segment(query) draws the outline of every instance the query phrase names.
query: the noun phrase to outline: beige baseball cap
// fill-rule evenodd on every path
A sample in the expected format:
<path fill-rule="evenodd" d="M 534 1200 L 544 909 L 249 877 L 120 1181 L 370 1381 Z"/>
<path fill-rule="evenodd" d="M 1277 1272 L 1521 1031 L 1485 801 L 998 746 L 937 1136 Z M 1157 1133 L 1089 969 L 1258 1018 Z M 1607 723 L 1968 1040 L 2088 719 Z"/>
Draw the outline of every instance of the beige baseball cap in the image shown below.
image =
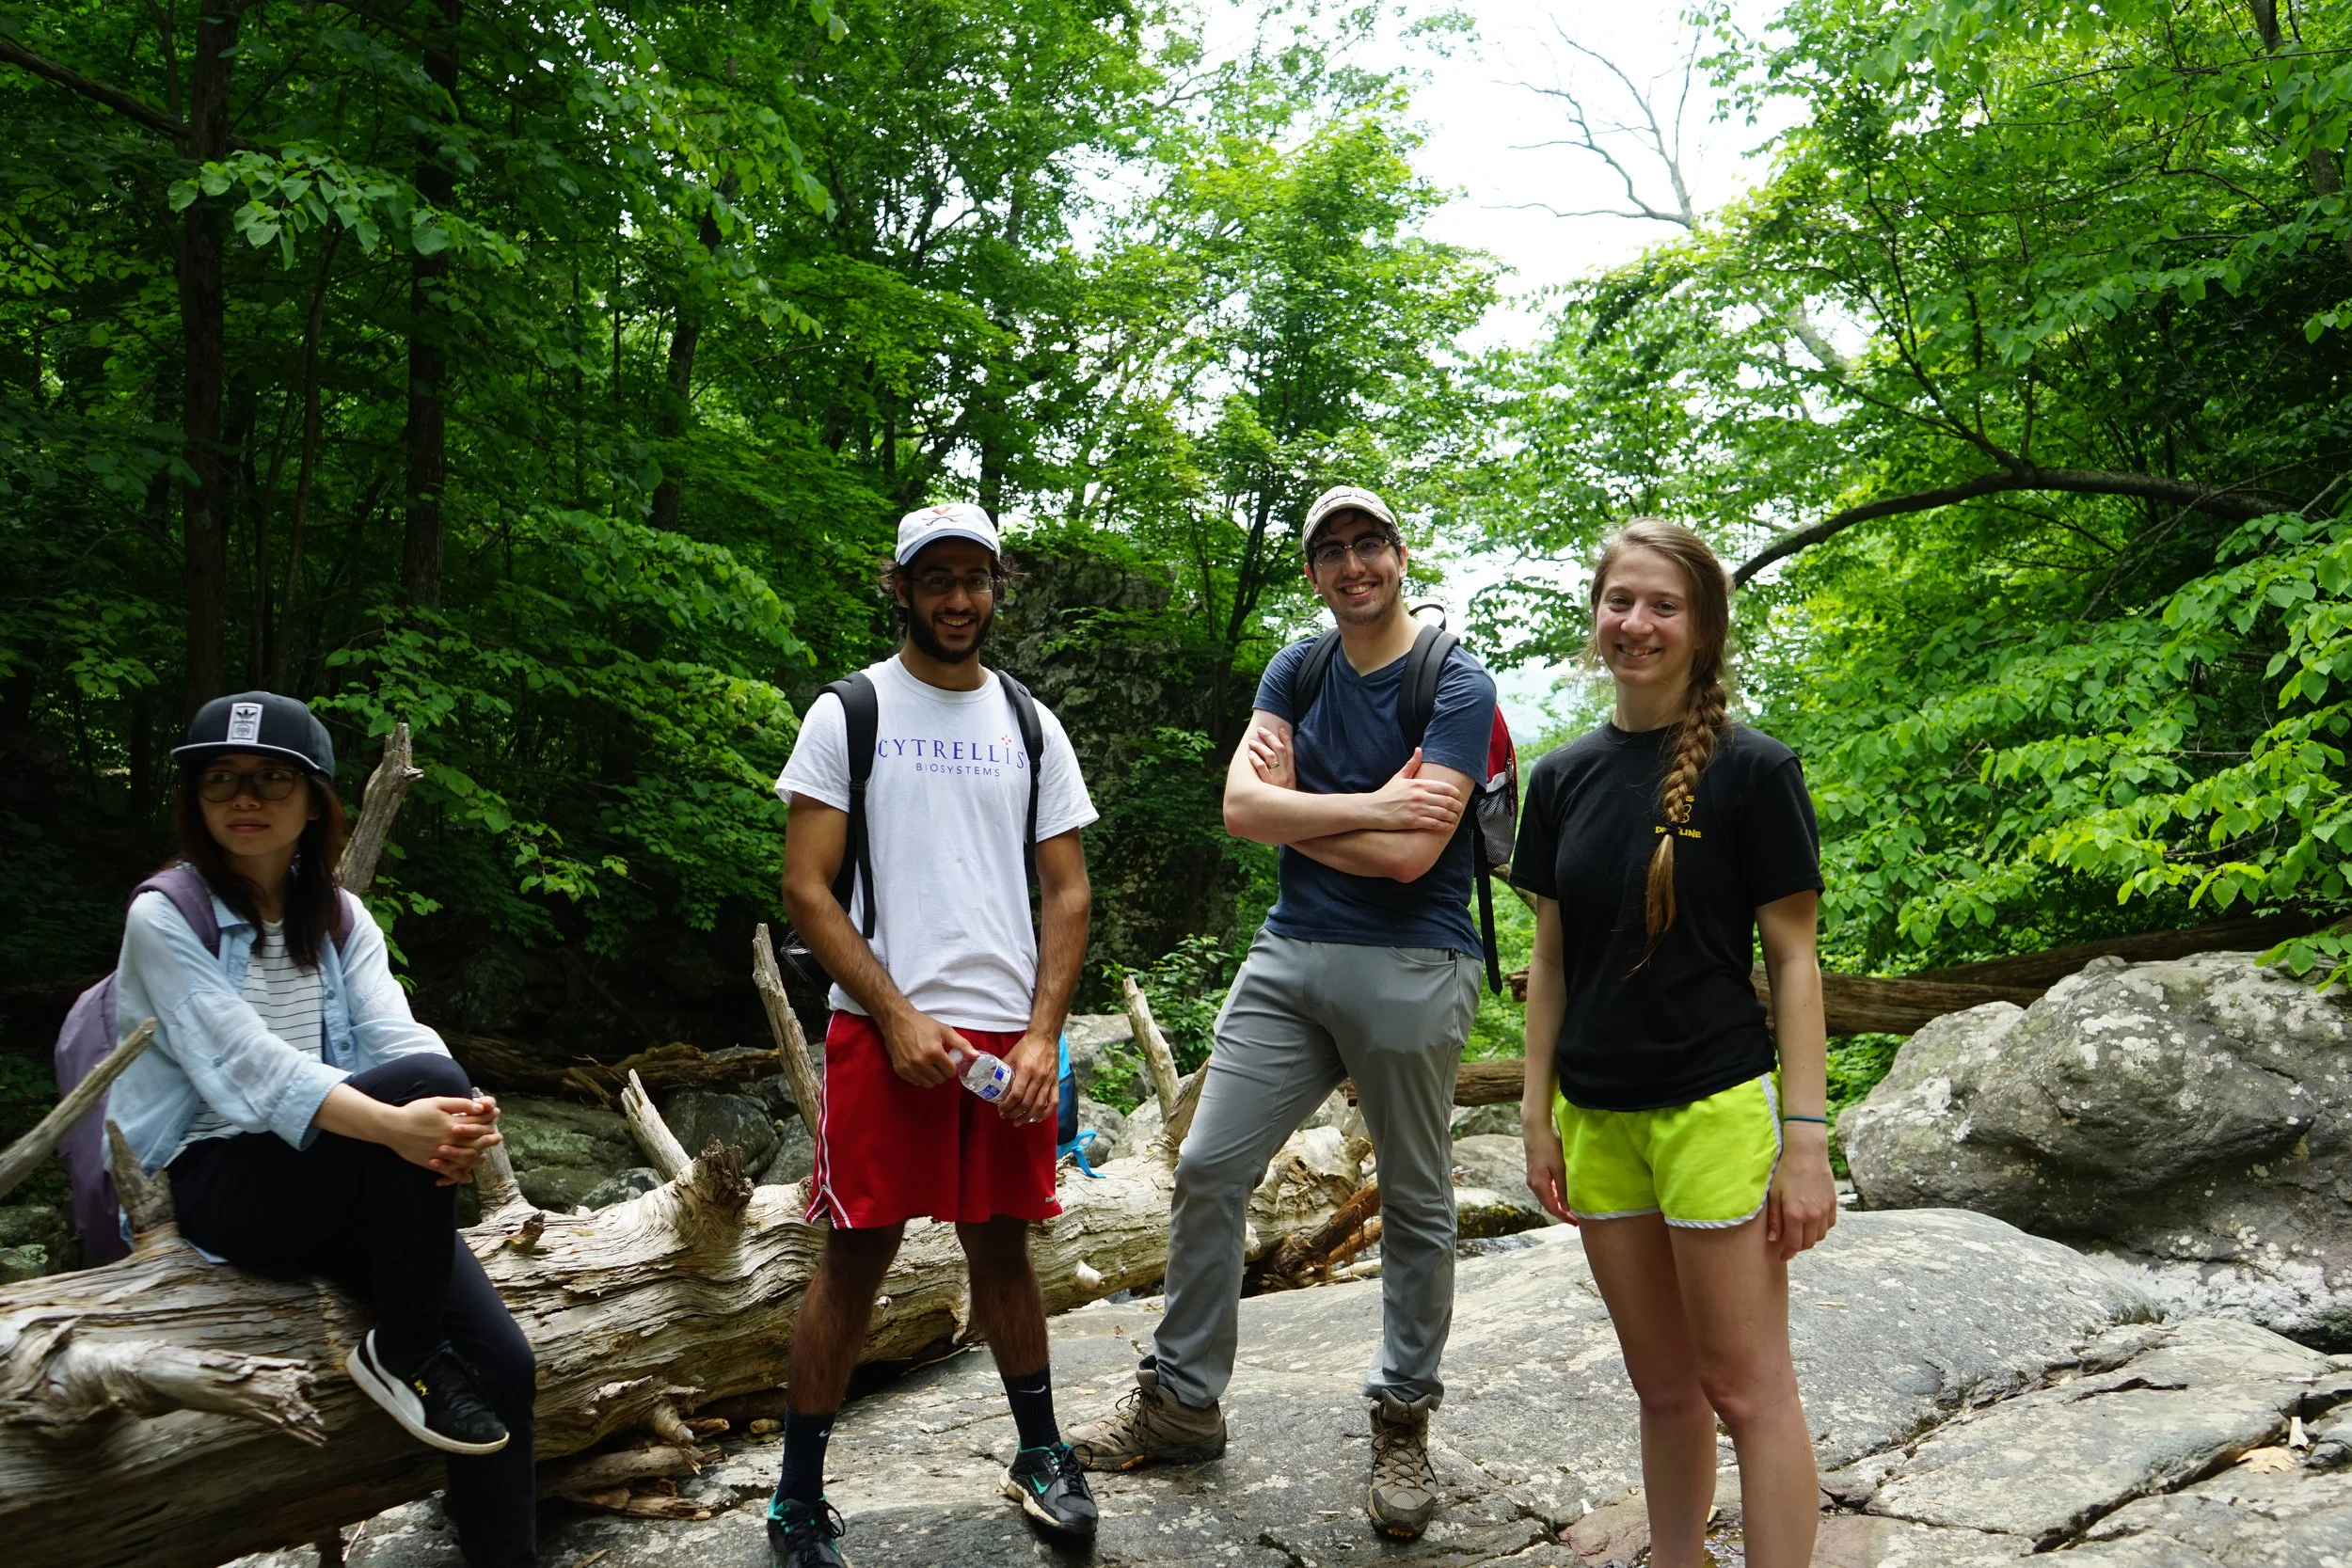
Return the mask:
<path fill-rule="evenodd" d="M 1360 486 L 1342 485 L 1327 489 L 1315 498 L 1307 511 L 1300 533 L 1300 546 L 1303 553 L 1311 543 L 1320 525 L 1335 513 L 1343 510 L 1359 510 L 1394 529 L 1400 526 L 1385 502 L 1372 490 Z"/>
<path fill-rule="evenodd" d="M 906 514 L 898 525 L 895 558 L 899 565 L 909 564 L 923 548 L 945 539 L 961 539 L 979 544 L 994 554 L 1002 554 L 997 530 L 984 509 L 970 502 L 937 504 Z"/>

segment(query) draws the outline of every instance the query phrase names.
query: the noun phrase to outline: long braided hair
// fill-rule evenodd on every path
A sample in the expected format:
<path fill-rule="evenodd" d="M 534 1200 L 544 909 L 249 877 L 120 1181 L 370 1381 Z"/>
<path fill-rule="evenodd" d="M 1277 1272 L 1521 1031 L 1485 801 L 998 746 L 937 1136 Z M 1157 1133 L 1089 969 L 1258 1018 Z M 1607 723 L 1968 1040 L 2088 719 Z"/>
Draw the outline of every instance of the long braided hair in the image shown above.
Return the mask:
<path fill-rule="evenodd" d="M 1730 617 L 1728 575 L 1708 544 L 1692 530 L 1659 518 L 1631 520 L 1604 544 L 1592 574 L 1590 599 L 1597 619 L 1594 653 L 1597 657 L 1597 613 L 1613 566 L 1629 550 L 1649 550 L 1676 563 L 1685 579 L 1693 646 L 1685 709 L 1667 751 L 1669 761 L 1661 780 L 1657 845 L 1648 865 L 1645 894 L 1645 948 L 1637 969 L 1647 963 L 1677 916 L 1674 872 L 1677 832 L 1688 823 L 1698 784 L 1728 722 L 1727 648 Z"/>

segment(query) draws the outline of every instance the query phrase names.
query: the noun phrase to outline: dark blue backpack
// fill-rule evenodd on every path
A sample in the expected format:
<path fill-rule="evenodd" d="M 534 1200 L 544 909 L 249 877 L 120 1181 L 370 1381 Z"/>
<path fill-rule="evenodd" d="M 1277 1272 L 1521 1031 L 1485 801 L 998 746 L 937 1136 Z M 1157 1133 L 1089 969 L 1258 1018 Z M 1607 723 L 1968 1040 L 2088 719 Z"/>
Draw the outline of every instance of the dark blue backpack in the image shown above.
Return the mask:
<path fill-rule="evenodd" d="M 80 1237 L 86 1261 L 93 1265 L 115 1260 L 128 1252 L 120 1233 L 119 1206 L 109 1164 L 104 1132 L 108 1105 L 104 1098 L 67 1132 L 57 1148 L 69 1172 L 71 1219 Z M 78 997 L 62 1025 L 55 1052 L 55 1069 L 60 1096 L 71 1092 L 119 1042 L 116 1011 L 117 975 L 111 973 Z M 149 891 L 162 892 L 215 957 L 219 955 L 221 935 L 209 887 L 197 871 L 183 863 L 151 876 L 134 889 L 133 899 Z M 340 896 L 333 936 L 340 950 L 353 927 L 354 902 L 347 895 Z"/>

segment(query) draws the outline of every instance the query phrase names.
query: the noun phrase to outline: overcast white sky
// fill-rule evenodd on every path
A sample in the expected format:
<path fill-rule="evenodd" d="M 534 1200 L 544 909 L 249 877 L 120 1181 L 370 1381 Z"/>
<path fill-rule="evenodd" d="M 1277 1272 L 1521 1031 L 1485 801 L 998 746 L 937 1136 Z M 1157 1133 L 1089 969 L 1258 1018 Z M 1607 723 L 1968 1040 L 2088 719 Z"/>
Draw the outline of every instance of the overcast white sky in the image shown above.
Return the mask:
<path fill-rule="evenodd" d="M 1566 87 L 1581 93 L 1596 130 L 1634 119 L 1639 108 L 1605 67 L 1572 47 L 1579 44 L 1612 62 L 1653 99 L 1662 119 L 1673 112 L 1692 39 L 1677 6 L 1581 0 L 1461 0 L 1477 29 L 1438 48 L 1406 36 L 1404 24 L 1440 7 L 1436 0 L 1409 0 L 1357 63 L 1373 69 L 1405 68 L 1415 80 L 1414 107 L 1429 136 L 1417 163 L 1432 181 L 1458 193 L 1430 227 L 1433 237 L 1488 252 L 1506 267 L 1506 301 L 1488 315 L 1471 347 L 1526 341 L 1541 322 L 1540 291 L 1626 260 L 1675 232 L 1665 224 L 1643 219 L 1554 214 L 1629 208 L 1625 183 L 1599 157 L 1561 144 L 1571 131 L 1561 103 L 1534 89 Z M 1759 176 L 1756 150 L 1772 128 L 1717 120 L 1717 103 L 1702 73 L 1692 81 L 1679 128 L 1683 165 L 1693 205 L 1703 214 L 1733 198 Z M 1523 739 L 1548 727 L 1545 707 L 1560 671 L 1532 669 L 1498 673 L 1506 718 Z M 1258 0 L 1209 0 L 1212 53 L 1246 48 L 1259 8 Z M 1638 194 L 1654 207 L 1674 207 L 1673 191 L 1657 163 L 1630 136 L 1603 136 L 1636 178 Z M 1470 593 L 1501 575 L 1502 563 L 1470 559 L 1453 567 L 1446 593 L 1458 629 Z M 1779 8 L 1769 0 L 1734 0 L 1739 24 L 1758 32 Z"/>

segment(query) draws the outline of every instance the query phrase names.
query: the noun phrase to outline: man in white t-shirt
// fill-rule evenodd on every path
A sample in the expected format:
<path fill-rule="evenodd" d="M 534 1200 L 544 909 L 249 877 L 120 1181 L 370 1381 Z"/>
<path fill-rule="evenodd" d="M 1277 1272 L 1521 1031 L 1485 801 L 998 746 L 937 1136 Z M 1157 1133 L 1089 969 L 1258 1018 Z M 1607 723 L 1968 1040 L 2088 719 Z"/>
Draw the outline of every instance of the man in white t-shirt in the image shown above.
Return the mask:
<path fill-rule="evenodd" d="M 1023 693 L 977 661 L 1005 580 L 994 526 L 980 507 L 961 503 L 925 508 L 902 519 L 889 580 L 905 629 L 899 652 L 862 673 L 874 695 L 874 752 L 862 809 L 870 870 L 856 875 L 848 910 L 834 886 L 851 847 L 850 714 L 831 690 L 812 704 L 776 788 L 790 805 L 783 894 L 801 940 L 833 977 L 824 1100 L 808 1216 L 829 1222 L 824 1256 L 794 1323 L 782 1479 L 769 1515 L 769 1541 L 784 1568 L 837 1568 L 841 1518 L 822 1497 L 825 1443 L 905 1221 L 922 1215 L 955 1225 L 969 1263 L 973 1311 L 1005 1382 L 1020 1439 L 1003 1488 L 1046 1531 L 1074 1544 L 1093 1538 L 1096 1506 L 1054 1419 L 1042 1301 L 1027 1251 L 1027 1225 L 1054 1216 L 1057 1041 L 1086 949 L 1090 896 L 1079 831 L 1097 818 L 1066 733 L 1048 709 L 1034 705 L 1039 755 L 1024 741 Z M 964 1088 L 958 1072 L 977 1050 L 1001 1058 L 1011 1080 L 995 1104 Z M 1039 926 L 1032 927 L 1025 864 L 1034 777 Z"/>

